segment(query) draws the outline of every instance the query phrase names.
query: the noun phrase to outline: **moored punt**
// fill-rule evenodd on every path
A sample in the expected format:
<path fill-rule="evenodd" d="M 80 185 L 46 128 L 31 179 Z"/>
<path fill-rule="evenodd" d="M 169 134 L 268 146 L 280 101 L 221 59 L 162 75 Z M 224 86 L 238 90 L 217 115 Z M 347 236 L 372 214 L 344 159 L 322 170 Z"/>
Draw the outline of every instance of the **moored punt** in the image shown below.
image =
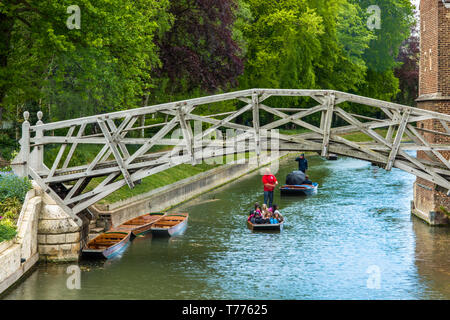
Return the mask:
<path fill-rule="evenodd" d="M 165 213 L 147 213 L 149 214 L 142 215 L 138 217 L 131 219 L 120 225 L 116 227 L 111 229 L 110 231 L 125 232 L 131 232 L 135 236 L 142 235 L 150 231 L 151 225 L 160 220 L 161 218 L 165 216 Z"/>
<path fill-rule="evenodd" d="M 109 259 L 123 251 L 129 244 L 131 235 L 131 232 L 126 232 L 110 231 L 105 233 L 101 234 L 88 242 L 86 246 L 82 251 L 82 255 L 85 257 L 100 258 L 104 258 Z"/>
<path fill-rule="evenodd" d="M 318 183 L 314 183 L 311 185 L 283 185 L 280 189 L 281 195 L 307 195 L 305 196 L 316 194 L 318 189 Z"/>
<path fill-rule="evenodd" d="M 188 213 L 171 213 L 173 214 L 168 214 L 164 216 L 159 220 L 155 223 L 151 225 L 150 230 L 153 236 L 172 236 L 179 235 L 183 233 L 187 227 L 188 219 Z"/>
<path fill-rule="evenodd" d="M 255 224 L 249 221 L 247 221 L 247 225 L 251 230 L 256 231 L 279 231 L 283 230 L 284 222 L 284 221 L 280 223 L 276 224 L 268 224 L 270 223 L 262 224 Z"/>

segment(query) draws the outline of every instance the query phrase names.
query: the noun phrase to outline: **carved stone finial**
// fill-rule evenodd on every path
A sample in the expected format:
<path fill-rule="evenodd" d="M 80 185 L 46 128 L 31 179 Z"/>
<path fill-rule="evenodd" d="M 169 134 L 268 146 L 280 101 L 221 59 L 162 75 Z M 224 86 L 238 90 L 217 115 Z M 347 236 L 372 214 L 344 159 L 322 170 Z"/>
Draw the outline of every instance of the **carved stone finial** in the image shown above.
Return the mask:
<path fill-rule="evenodd" d="M 28 111 L 25 111 L 23 114 L 23 116 L 26 122 L 27 121 L 28 121 L 30 115 Z"/>
<path fill-rule="evenodd" d="M 37 117 L 39 121 L 41 121 L 43 116 L 43 112 L 42 111 L 38 111 L 37 113 Z"/>

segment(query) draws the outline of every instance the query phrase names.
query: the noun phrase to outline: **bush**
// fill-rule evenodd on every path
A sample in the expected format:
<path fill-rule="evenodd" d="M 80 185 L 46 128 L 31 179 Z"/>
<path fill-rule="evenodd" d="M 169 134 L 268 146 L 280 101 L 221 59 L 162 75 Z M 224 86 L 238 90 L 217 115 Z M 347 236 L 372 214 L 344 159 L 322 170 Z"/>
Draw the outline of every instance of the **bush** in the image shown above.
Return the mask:
<path fill-rule="evenodd" d="M 13 239 L 16 235 L 17 234 L 15 222 L 11 219 L 3 217 L 0 217 L 0 242 L 5 241 L 7 241 Z"/>
<path fill-rule="evenodd" d="M 19 216 L 26 194 L 32 187 L 30 180 L 27 178 L 21 178 L 15 175 L 11 172 L 0 172 L 0 242 L 14 238 L 17 233 L 16 228 L 16 221 Z"/>
<path fill-rule="evenodd" d="M 32 186 L 30 180 L 27 178 L 21 178 L 9 172 L 5 173 L 0 171 L 0 202 L 3 203 L 6 199 L 11 198 L 17 198 L 20 202 L 24 201 L 26 193 L 30 190 Z"/>
<path fill-rule="evenodd" d="M 17 142 L 13 139 L 9 137 L 6 133 L 0 133 L 0 144 L 2 147 L 0 150 L 0 157 L 5 158 L 3 159 L 8 160 L 12 159 L 11 157 L 11 153 L 17 146 Z"/>
<path fill-rule="evenodd" d="M 16 236 L 17 232 L 14 227 L 12 227 L 2 224 L 1 220 L 0 223 L 0 242 L 5 241 L 11 240 L 12 239 Z"/>
<path fill-rule="evenodd" d="M 8 198 L 4 200 L 4 201 L 0 203 L 0 216 L 3 216 L 3 218 L 14 219 L 12 220 L 17 219 L 20 213 L 22 205 L 22 203 L 18 198 L 14 197 L 12 198 Z"/>

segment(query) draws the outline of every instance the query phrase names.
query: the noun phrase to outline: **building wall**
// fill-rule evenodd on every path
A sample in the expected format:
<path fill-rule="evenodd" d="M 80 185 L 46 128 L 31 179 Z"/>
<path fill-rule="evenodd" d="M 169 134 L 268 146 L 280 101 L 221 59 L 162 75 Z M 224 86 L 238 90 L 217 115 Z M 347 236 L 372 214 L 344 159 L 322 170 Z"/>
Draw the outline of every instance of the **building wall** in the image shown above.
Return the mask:
<path fill-rule="evenodd" d="M 420 4 L 421 34 L 421 42 L 420 46 L 421 52 L 420 62 L 418 107 L 428 110 L 450 114 L 450 10 L 444 6 L 441 0 L 422 0 Z M 447 190 L 443 190 L 438 186 L 418 177 L 414 186 L 414 194 L 413 213 L 432 224 L 446 224 L 450 221 L 441 211 L 441 206 L 450 211 L 450 198 L 446 194 Z M 421 132 L 427 142 L 434 144 L 450 144 L 450 137 L 448 136 L 425 132 Z M 439 120 L 428 120 L 417 123 L 419 128 L 442 132 L 446 132 Z M 436 160 L 424 151 L 420 151 L 417 156 L 421 159 L 430 160 Z M 446 159 L 450 159 L 450 152 L 441 152 Z"/>

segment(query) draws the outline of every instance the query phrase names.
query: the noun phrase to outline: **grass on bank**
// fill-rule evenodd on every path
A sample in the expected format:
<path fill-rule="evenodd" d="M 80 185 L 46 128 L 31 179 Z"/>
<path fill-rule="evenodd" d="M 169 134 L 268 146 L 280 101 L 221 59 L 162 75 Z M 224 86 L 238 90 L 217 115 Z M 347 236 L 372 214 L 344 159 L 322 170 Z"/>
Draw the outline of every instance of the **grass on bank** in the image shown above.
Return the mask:
<path fill-rule="evenodd" d="M 222 158 L 222 163 L 218 163 L 221 157 L 210 159 L 211 161 L 201 163 L 194 166 L 187 164 L 182 164 L 142 179 L 140 184 L 137 184 L 134 189 L 131 189 L 126 185 L 98 202 L 100 204 L 105 204 L 118 202 L 140 194 L 146 193 L 150 191 L 176 182 L 193 176 L 199 174 L 228 163 L 237 159 L 231 160 L 227 160 L 225 155 Z M 96 178 L 91 181 L 86 190 L 87 191 L 92 190 L 102 182 L 103 178 Z M 247 153 L 238 155 L 241 157 L 245 156 L 246 159 L 255 155 L 255 152 Z M 121 175 L 118 179 L 122 179 Z"/>
<path fill-rule="evenodd" d="M 371 137 L 361 132 L 357 132 L 353 133 L 349 133 L 338 135 L 350 141 L 355 142 L 368 142 L 375 141 Z M 279 132 L 280 134 L 291 135 L 295 135 L 307 133 L 311 133 L 313 131 L 303 128 L 299 128 L 295 129 L 280 129 Z M 389 129 L 375 129 L 374 131 L 384 138 L 385 137 Z M 404 133 L 402 141 L 409 141 L 409 137 L 405 134 Z M 394 138 L 398 130 L 394 130 L 393 134 L 393 138 Z"/>
<path fill-rule="evenodd" d="M 342 137 L 350 141 L 355 142 L 369 142 L 374 141 L 374 139 L 365 134 L 360 132 L 355 132 L 357 133 L 351 133 L 340 135 Z M 386 137 L 388 130 L 389 129 L 375 129 L 374 131 L 384 138 Z M 405 133 L 402 138 L 402 142 L 409 141 L 410 139 Z M 397 129 L 393 131 L 392 139 L 394 139 L 397 133 Z"/>

